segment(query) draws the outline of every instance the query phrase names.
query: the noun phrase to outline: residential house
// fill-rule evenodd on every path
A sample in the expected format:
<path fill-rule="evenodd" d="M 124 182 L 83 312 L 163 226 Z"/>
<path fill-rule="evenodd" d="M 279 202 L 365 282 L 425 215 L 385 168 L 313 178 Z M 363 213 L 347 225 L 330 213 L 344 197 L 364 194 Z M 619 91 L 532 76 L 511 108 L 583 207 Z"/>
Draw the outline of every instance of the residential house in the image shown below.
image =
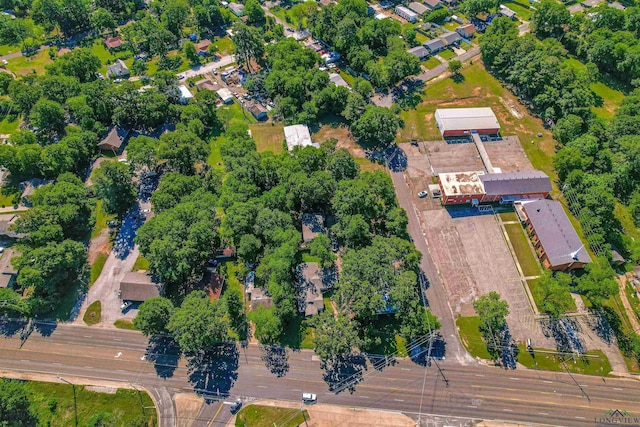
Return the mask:
<path fill-rule="evenodd" d="M 423 45 L 429 52 L 432 55 L 437 53 L 444 49 L 446 46 L 445 42 L 441 39 L 437 38 L 424 43 Z"/>
<path fill-rule="evenodd" d="M 335 274 L 331 275 L 329 280 L 324 278 L 324 273 L 316 262 L 300 264 L 296 269 L 297 274 L 298 308 L 300 313 L 304 313 L 306 318 L 317 314 L 324 309 L 323 292 L 327 291 L 332 288 L 335 281 Z"/>
<path fill-rule="evenodd" d="M 115 153 L 119 152 L 127 138 L 129 131 L 128 129 L 125 129 L 118 126 L 112 126 L 107 134 L 98 144 L 98 149 L 106 151 L 111 151 Z"/>
<path fill-rule="evenodd" d="M 325 219 L 324 215 L 320 213 L 304 213 L 301 218 L 303 242 L 308 243 L 312 241 L 316 237 L 321 234 L 326 234 Z"/>
<path fill-rule="evenodd" d="M 250 305 L 252 310 L 255 310 L 259 305 L 263 305 L 266 308 L 270 308 L 273 303 L 272 298 L 268 292 L 268 291 L 262 288 L 255 287 L 255 271 L 250 271 L 245 280 L 245 291 L 248 297 Z"/>
<path fill-rule="evenodd" d="M 307 146 L 313 146 L 319 149 L 319 144 L 313 142 L 310 135 L 309 129 L 306 125 L 298 124 L 299 125 L 285 126 L 284 129 L 284 133 L 288 151 L 292 151 L 296 146 L 303 148 Z"/>
<path fill-rule="evenodd" d="M 211 44 L 212 44 L 210 40 L 206 39 L 202 39 L 199 43 L 195 44 L 196 51 L 198 56 L 207 56 L 208 54 L 208 49 Z"/>
<path fill-rule="evenodd" d="M 406 51 L 410 54 L 414 55 L 419 58 L 418 59 L 422 61 L 423 60 L 429 56 L 429 51 L 423 46 L 417 46 Z"/>
<path fill-rule="evenodd" d="M 507 7 L 503 5 L 500 5 L 499 7 L 500 13 L 506 17 L 507 17 L 512 20 L 516 20 L 517 19 L 516 12 Z"/>
<path fill-rule="evenodd" d="M 521 202 L 522 209 L 518 211 L 519 215 L 524 214 L 524 222 L 535 249 L 545 267 L 555 271 L 571 270 L 581 268 L 592 261 L 577 233 L 563 208 L 561 203 L 553 200 L 544 199 L 535 201 L 525 201 Z"/>
<path fill-rule="evenodd" d="M 441 35 L 440 38 L 446 42 L 444 43 L 448 46 L 458 46 L 461 40 L 461 35 L 456 32 L 446 32 Z"/>
<path fill-rule="evenodd" d="M 462 37 L 468 39 L 474 37 L 475 33 L 476 33 L 476 29 L 474 25 L 470 23 L 470 24 L 463 25 L 456 28 L 456 32 Z"/>
<path fill-rule="evenodd" d="M 228 3 L 228 7 L 232 12 L 236 16 L 240 17 L 244 15 L 244 5 L 233 2 Z"/>
<path fill-rule="evenodd" d="M 268 115 L 267 116 L 267 111 L 265 107 L 258 103 L 251 103 L 247 104 L 246 109 L 259 121 L 267 119 Z"/>
<path fill-rule="evenodd" d="M 374 17 L 375 20 L 381 20 L 389 18 L 385 13 L 379 12 L 381 13 L 377 13 Z"/>
<path fill-rule="evenodd" d="M 13 226 L 20 215 L 9 212 L 0 216 L 0 235 L 12 238 L 19 238 L 24 237 L 27 235 L 23 233 L 17 233 L 14 229 L 13 231 Z"/>
<path fill-rule="evenodd" d="M 115 63 L 109 66 L 108 65 L 107 77 L 114 78 L 121 78 L 130 76 L 130 71 L 126 65 L 121 59 L 117 59 Z"/>
<path fill-rule="evenodd" d="M 103 40 L 103 42 L 105 46 L 108 50 L 116 50 L 120 48 L 121 48 L 124 43 L 124 41 L 118 36 L 114 36 L 116 37 L 108 37 Z"/>
<path fill-rule="evenodd" d="M 39 178 L 32 178 L 32 179 L 24 181 L 19 184 L 19 189 L 21 190 L 20 203 L 26 206 L 31 206 L 30 202 L 30 198 L 34 193 L 36 189 L 52 182 L 52 181 Z"/>
<path fill-rule="evenodd" d="M 157 284 L 153 283 L 150 276 L 143 272 L 128 272 L 121 281 L 120 284 L 119 296 L 122 301 L 139 302 L 143 302 L 149 299 L 160 295 L 160 288 Z"/>
<path fill-rule="evenodd" d="M 217 84 L 212 81 L 211 79 L 207 78 L 205 78 L 195 83 L 195 85 L 198 90 L 209 90 L 213 91 L 217 89 Z"/>
<path fill-rule="evenodd" d="M 430 11 L 430 9 L 422 3 L 416 2 L 410 2 L 408 6 L 409 9 L 421 16 Z"/>
<path fill-rule="evenodd" d="M 440 0 L 424 0 L 424 3 L 428 9 L 432 11 L 440 8 L 443 7 L 442 1 Z"/>
<path fill-rule="evenodd" d="M 396 6 L 395 11 L 397 15 L 411 23 L 415 23 L 418 19 L 419 15 L 411 10 L 403 6 Z"/>

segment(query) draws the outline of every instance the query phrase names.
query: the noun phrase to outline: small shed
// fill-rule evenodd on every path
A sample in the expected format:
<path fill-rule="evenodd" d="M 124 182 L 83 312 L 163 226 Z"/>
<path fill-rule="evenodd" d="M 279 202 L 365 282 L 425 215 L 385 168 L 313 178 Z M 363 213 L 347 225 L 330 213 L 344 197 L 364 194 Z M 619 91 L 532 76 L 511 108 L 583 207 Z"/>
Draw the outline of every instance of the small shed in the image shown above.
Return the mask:
<path fill-rule="evenodd" d="M 120 297 L 122 301 L 143 302 L 149 299 L 160 295 L 160 290 L 158 285 L 152 282 L 151 278 L 148 274 L 141 272 L 128 272 L 120 282 Z"/>
<path fill-rule="evenodd" d="M 229 89 L 225 87 L 218 90 L 217 91 L 217 95 L 219 96 L 223 103 L 228 104 L 233 102 L 233 95 Z"/>
<path fill-rule="evenodd" d="M 313 146 L 319 149 L 319 144 L 313 142 L 310 135 L 309 129 L 306 125 L 298 124 L 297 125 L 287 126 L 284 127 L 285 140 L 286 140 L 288 151 L 292 151 L 296 146 L 303 148 L 307 146 Z"/>
<path fill-rule="evenodd" d="M 252 103 L 247 105 L 246 109 L 258 120 L 263 120 L 267 119 L 267 111 L 265 107 L 258 103 Z"/>
<path fill-rule="evenodd" d="M 499 8 L 501 14 L 510 19 L 515 20 L 516 18 L 516 12 L 512 10 L 506 6 L 502 5 L 500 5 Z"/>
<path fill-rule="evenodd" d="M 180 92 L 180 102 L 183 104 L 189 103 L 187 102 L 194 97 L 192 93 L 189 90 L 186 85 L 183 84 L 178 86 L 178 88 Z"/>

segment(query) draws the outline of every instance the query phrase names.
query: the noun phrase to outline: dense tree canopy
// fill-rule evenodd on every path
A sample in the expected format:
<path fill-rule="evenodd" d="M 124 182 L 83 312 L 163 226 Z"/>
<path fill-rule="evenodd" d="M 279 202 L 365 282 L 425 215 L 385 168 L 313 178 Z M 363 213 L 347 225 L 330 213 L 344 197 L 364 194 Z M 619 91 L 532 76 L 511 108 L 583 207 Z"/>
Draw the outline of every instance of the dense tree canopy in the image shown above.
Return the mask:
<path fill-rule="evenodd" d="M 121 162 L 109 161 L 105 161 L 93 172 L 92 181 L 97 197 L 103 200 L 103 207 L 107 213 L 114 213 L 123 214 L 132 206 L 136 199 L 136 191 L 133 184 L 131 173 L 128 166 Z"/>

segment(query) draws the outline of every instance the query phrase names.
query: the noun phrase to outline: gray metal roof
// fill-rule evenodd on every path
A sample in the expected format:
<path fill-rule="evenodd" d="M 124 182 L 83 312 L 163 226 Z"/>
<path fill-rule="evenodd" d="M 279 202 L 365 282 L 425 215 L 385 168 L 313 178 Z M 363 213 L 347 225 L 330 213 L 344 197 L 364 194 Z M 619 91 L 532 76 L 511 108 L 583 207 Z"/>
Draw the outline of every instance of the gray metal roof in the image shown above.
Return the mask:
<path fill-rule="evenodd" d="M 448 45 L 461 40 L 461 36 L 458 33 L 454 32 L 449 32 L 442 34 L 441 37 Z"/>
<path fill-rule="evenodd" d="M 537 171 L 531 172 L 522 172 L 498 173 L 481 175 L 480 177 L 487 195 L 512 195 L 541 193 L 548 193 L 552 190 L 550 179 L 544 172 Z"/>
<path fill-rule="evenodd" d="M 141 302 L 153 297 L 160 296 L 159 286 L 153 283 L 150 276 L 145 273 L 137 272 L 128 272 L 120 283 L 120 296 L 123 301 L 137 301 Z"/>
<path fill-rule="evenodd" d="M 412 2 L 408 5 L 409 9 L 420 15 L 422 15 L 428 11 L 429 11 L 429 8 L 423 4 L 418 2 Z"/>
<path fill-rule="evenodd" d="M 416 56 L 420 59 L 421 59 L 429 55 L 429 51 L 423 46 L 418 46 L 408 50 L 407 52 Z"/>
<path fill-rule="evenodd" d="M 542 200 L 521 203 L 523 208 L 552 266 L 557 266 L 573 262 L 588 263 L 592 261 L 578 235 L 572 225 L 561 204 L 552 200 L 544 199 Z"/>

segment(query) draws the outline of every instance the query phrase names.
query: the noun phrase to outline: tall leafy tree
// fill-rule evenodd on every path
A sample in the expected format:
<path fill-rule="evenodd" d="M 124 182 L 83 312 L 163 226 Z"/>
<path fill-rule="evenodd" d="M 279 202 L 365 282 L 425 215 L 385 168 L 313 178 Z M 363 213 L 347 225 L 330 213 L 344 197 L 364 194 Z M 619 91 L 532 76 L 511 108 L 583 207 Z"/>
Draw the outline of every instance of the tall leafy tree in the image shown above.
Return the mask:
<path fill-rule="evenodd" d="M 395 116 L 392 110 L 382 107 L 368 105 L 362 115 L 354 120 L 351 126 L 351 131 L 354 137 L 362 143 L 371 145 L 377 147 L 385 147 L 393 142 L 400 127 L 403 126 L 403 121 Z"/>
<path fill-rule="evenodd" d="M 32 403 L 29 398 L 29 393 L 25 383 L 13 380 L 0 379 L 0 424 L 13 427 L 35 427 L 38 421 L 36 415 L 31 408 Z"/>
<path fill-rule="evenodd" d="M 174 311 L 173 303 L 169 299 L 162 297 L 155 297 L 147 300 L 142 303 L 139 308 L 138 314 L 133 322 L 135 327 L 141 331 L 146 336 L 151 336 L 166 333 L 168 324 Z"/>
<path fill-rule="evenodd" d="M 260 32 L 257 28 L 241 24 L 237 24 L 234 30 L 234 34 L 232 40 L 234 41 L 236 58 L 239 66 L 246 66 L 250 71 L 254 68 L 251 65 L 251 61 L 262 62 L 264 55 L 264 44 Z"/>
<path fill-rule="evenodd" d="M 136 199 L 136 192 L 132 180 L 131 172 L 126 164 L 114 161 L 105 161 L 94 172 L 92 178 L 92 182 L 98 198 L 102 199 L 104 208 L 107 213 L 114 213 L 123 214 L 132 206 Z"/>

